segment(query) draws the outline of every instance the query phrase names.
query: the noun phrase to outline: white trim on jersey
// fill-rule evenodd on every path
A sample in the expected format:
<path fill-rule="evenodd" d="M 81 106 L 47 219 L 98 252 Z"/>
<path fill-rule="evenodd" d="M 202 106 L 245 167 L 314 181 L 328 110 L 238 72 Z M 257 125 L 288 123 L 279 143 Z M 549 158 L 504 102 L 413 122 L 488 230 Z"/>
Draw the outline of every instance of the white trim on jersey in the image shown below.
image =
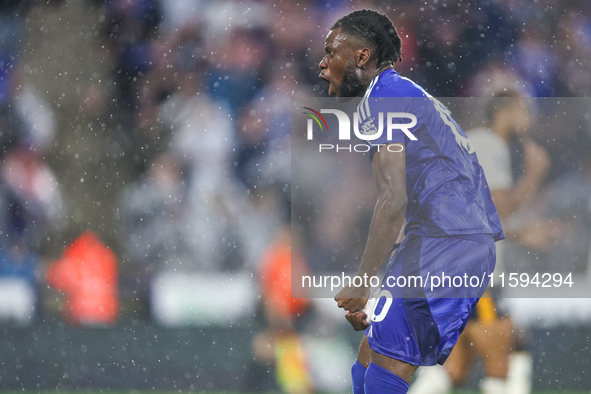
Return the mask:
<path fill-rule="evenodd" d="M 365 121 L 371 114 L 368 101 L 369 95 L 380 77 L 379 73 L 372 81 L 368 87 L 365 93 L 363 98 L 359 104 L 357 109 L 361 122 Z M 364 110 L 363 106 L 365 108 L 365 112 Z"/>
<path fill-rule="evenodd" d="M 368 99 L 365 99 L 365 105 L 367 117 L 370 117 L 371 115 Z"/>
<path fill-rule="evenodd" d="M 408 81 L 409 82 L 410 82 L 416 87 L 423 92 L 426 96 L 430 98 L 434 96 L 431 95 L 426 91 L 419 85 L 417 84 L 413 81 L 406 77 L 400 75 L 400 78 Z"/>

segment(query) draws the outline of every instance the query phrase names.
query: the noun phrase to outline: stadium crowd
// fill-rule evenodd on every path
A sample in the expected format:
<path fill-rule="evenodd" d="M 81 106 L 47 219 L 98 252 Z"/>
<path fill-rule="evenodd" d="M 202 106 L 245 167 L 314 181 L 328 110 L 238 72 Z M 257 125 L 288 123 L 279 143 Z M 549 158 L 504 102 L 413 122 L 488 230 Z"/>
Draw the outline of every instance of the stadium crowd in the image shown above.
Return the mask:
<path fill-rule="evenodd" d="M 335 19 L 355 9 L 372 8 L 386 13 L 396 24 L 403 41 L 403 60 L 395 68 L 437 97 L 489 96 L 505 87 L 533 97 L 585 97 L 591 94 L 591 3 L 585 0 L 514 0 L 446 2 L 311 0 L 298 1 L 88 0 L 81 2 L 4 1 L 0 3 L 0 277 L 24 280 L 35 294 L 36 317 L 48 306 L 45 271 L 72 240 L 85 230 L 93 230 L 118 256 L 122 314 L 137 314 L 150 301 L 150 282 L 162 272 L 199 273 L 260 273 L 261 263 L 291 212 L 291 97 L 326 97 L 328 88 L 318 78 L 324 38 Z M 562 224 L 559 232 L 538 241 L 538 248 L 515 244 L 507 250 L 527 266 L 586 273 L 591 235 L 591 131 L 588 114 L 565 125 L 553 123 L 555 107 L 539 108 L 538 121 L 529 134 L 550 152 L 551 167 L 538 197 L 519 214 L 518 221 L 553 220 Z M 347 194 L 343 194 L 339 178 L 324 186 L 311 207 L 293 207 L 304 212 L 315 211 L 299 249 L 311 272 L 352 263 L 349 256 L 362 254 L 353 241 L 366 231 L 373 207 L 356 208 L 373 188 L 370 170 L 361 160 L 357 176 L 348 179 Z M 518 142 L 514 147 L 514 173 L 524 171 Z M 342 226 L 331 212 L 351 212 L 350 226 Z M 582 114 L 590 104 L 581 98 Z"/>
<path fill-rule="evenodd" d="M 585 97 L 591 94 L 591 3 L 585 0 L 541 0 L 447 1 L 315 0 L 291 1 L 245 0 L 105 0 L 65 1 L 6 0 L 0 6 L 0 298 L 12 300 L 0 305 L 0 319 L 25 324 L 54 317 L 60 309 L 71 324 L 113 324 L 120 301 L 121 316 L 154 319 L 152 286 L 160 276 L 172 273 L 216 278 L 245 274 L 260 283 L 253 297 L 262 291 L 265 304 L 257 309 L 265 327 L 254 339 L 253 352 L 264 363 L 276 357 L 281 369 L 289 357 L 269 354 L 271 336 L 282 340 L 286 349 L 299 348 L 294 316 L 310 307 L 304 302 L 282 310 L 290 295 L 276 278 L 285 275 L 289 247 L 297 249 L 301 269 L 316 273 L 355 266 L 350 256 L 360 256 L 374 205 L 358 203 L 372 200 L 374 187 L 366 156 L 360 156 L 346 175 L 332 167 L 329 179 L 321 177 L 316 163 L 297 158 L 306 169 L 309 184 L 292 186 L 292 156 L 303 153 L 291 136 L 291 97 L 326 97 L 328 88 L 318 77 L 325 35 L 335 19 L 355 9 L 374 8 L 390 16 L 402 37 L 403 61 L 394 68 L 437 97 L 487 97 L 506 88 L 534 97 Z M 550 100 L 536 100 L 536 120 L 528 135 L 547 150 L 551 165 L 538 194 L 512 218 L 514 225 L 524 227 L 553 222 L 552 231 L 533 232 L 528 243 L 507 242 L 505 264 L 524 270 L 550 270 L 591 276 L 588 264 L 591 235 L 591 145 L 590 102 L 583 98 L 567 102 L 572 115 L 565 123 L 564 108 Z M 111 300 L 107 320 L 88 311 L 78 319 L 70 314 L 56 291 L 93 299 L 83 288 L 97 286 L 83 281 L 75 292 L 69 283 L 80 279 L 55 276 L 64 267 L 78 275 L 102 276 L 104 288 L 118 284 L 119 300 Z M 70 255 L 85 242 L 103 242 L 115 255 L 101 246 L 92 246 L 108 257 L 95 263 L 100 269 L 75 271 Z M 524 171 L 522 144 L 517 140 L 512 146 L 512 171 L 516 177 Z M 311 194 L 291 205 L 291 190 L 308 185 Z M 292 245 L 285 235 L 290 218 L 294 223 Z M 336 212 L 348 212 L 346 226 Z M 295 384 L 287 380 L 279 383 L 285 388 Z M 301 391 L 312 390 L 307 379 Z"/>

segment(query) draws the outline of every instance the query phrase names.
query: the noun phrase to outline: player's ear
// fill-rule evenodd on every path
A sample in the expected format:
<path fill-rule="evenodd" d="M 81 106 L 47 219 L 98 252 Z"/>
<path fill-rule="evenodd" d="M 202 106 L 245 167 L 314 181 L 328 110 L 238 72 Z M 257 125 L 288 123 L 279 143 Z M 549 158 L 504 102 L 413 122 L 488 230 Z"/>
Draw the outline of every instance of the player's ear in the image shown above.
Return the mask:
<path fill-rule="evenodd" d="M 361 48 L 356 51 L 355 56 L 356 63 L 357 67 L 362 68 L 366 66 L 369 61 L 371 53 L 369 49 L 367 48 Z"/>

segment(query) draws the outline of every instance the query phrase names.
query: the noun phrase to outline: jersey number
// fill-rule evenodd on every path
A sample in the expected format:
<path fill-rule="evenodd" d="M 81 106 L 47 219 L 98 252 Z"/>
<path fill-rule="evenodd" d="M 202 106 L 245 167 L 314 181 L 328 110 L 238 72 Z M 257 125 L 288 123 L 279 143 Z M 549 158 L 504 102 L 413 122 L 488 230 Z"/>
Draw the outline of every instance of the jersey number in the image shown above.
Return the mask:
<path fill-rule="evenodd" d="M 384 320 L 393 302 L 393 298 L 391 292 L 387 290 L 383 289 L 378 293 L 376 297 L 371 300 L 373 305 L 369 305 L 368 311 L 369 319 L 374 322 L 380 322 Z M 375 315 L 375 311 L 379 302 L 382 297 L 385 297 L 386 299 L 385 303 L 381 311 L 378 315 Z"/>
<path fill-rule="evenodd" d="M 449 126 L 455 137 L 456 142 L 462 147 L 470 154 L 474 153 L 475 151 L 471 145 L 467 137 L 462 136 L 459 132 L 454 121 L 451 118 L 451 113 L 440 101 L 433 97 L 429 96 L 440 116 L 442 120 L 445 124 Z"/>

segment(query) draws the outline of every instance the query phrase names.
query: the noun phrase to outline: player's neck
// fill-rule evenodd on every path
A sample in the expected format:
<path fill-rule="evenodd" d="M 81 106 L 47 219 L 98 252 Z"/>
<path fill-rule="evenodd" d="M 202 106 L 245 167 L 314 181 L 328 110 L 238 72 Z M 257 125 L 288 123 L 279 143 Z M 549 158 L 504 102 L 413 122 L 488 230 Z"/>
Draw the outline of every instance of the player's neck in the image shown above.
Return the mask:
<path fill-rule="evenodd" d="M 384 65 L 384 66 L 377 68 L 370 76 L 369 80 L 367 84 L 369 87 L 369 85 L 378 75 L 384 71 L 391 69 L 393 69 L 392 65 Z"/>
<path fill-rule="evenodd" d="M 375 71 L 371 73 L 367 73 L 367 80 L 365 84 L 365 88 L 363 92 L 365 92 L 373 80 L 381 73 L 389 69 L 393 69 L 392 65 L 385 65 L 383 66 L 378 68 L 377 67 Z"/>

